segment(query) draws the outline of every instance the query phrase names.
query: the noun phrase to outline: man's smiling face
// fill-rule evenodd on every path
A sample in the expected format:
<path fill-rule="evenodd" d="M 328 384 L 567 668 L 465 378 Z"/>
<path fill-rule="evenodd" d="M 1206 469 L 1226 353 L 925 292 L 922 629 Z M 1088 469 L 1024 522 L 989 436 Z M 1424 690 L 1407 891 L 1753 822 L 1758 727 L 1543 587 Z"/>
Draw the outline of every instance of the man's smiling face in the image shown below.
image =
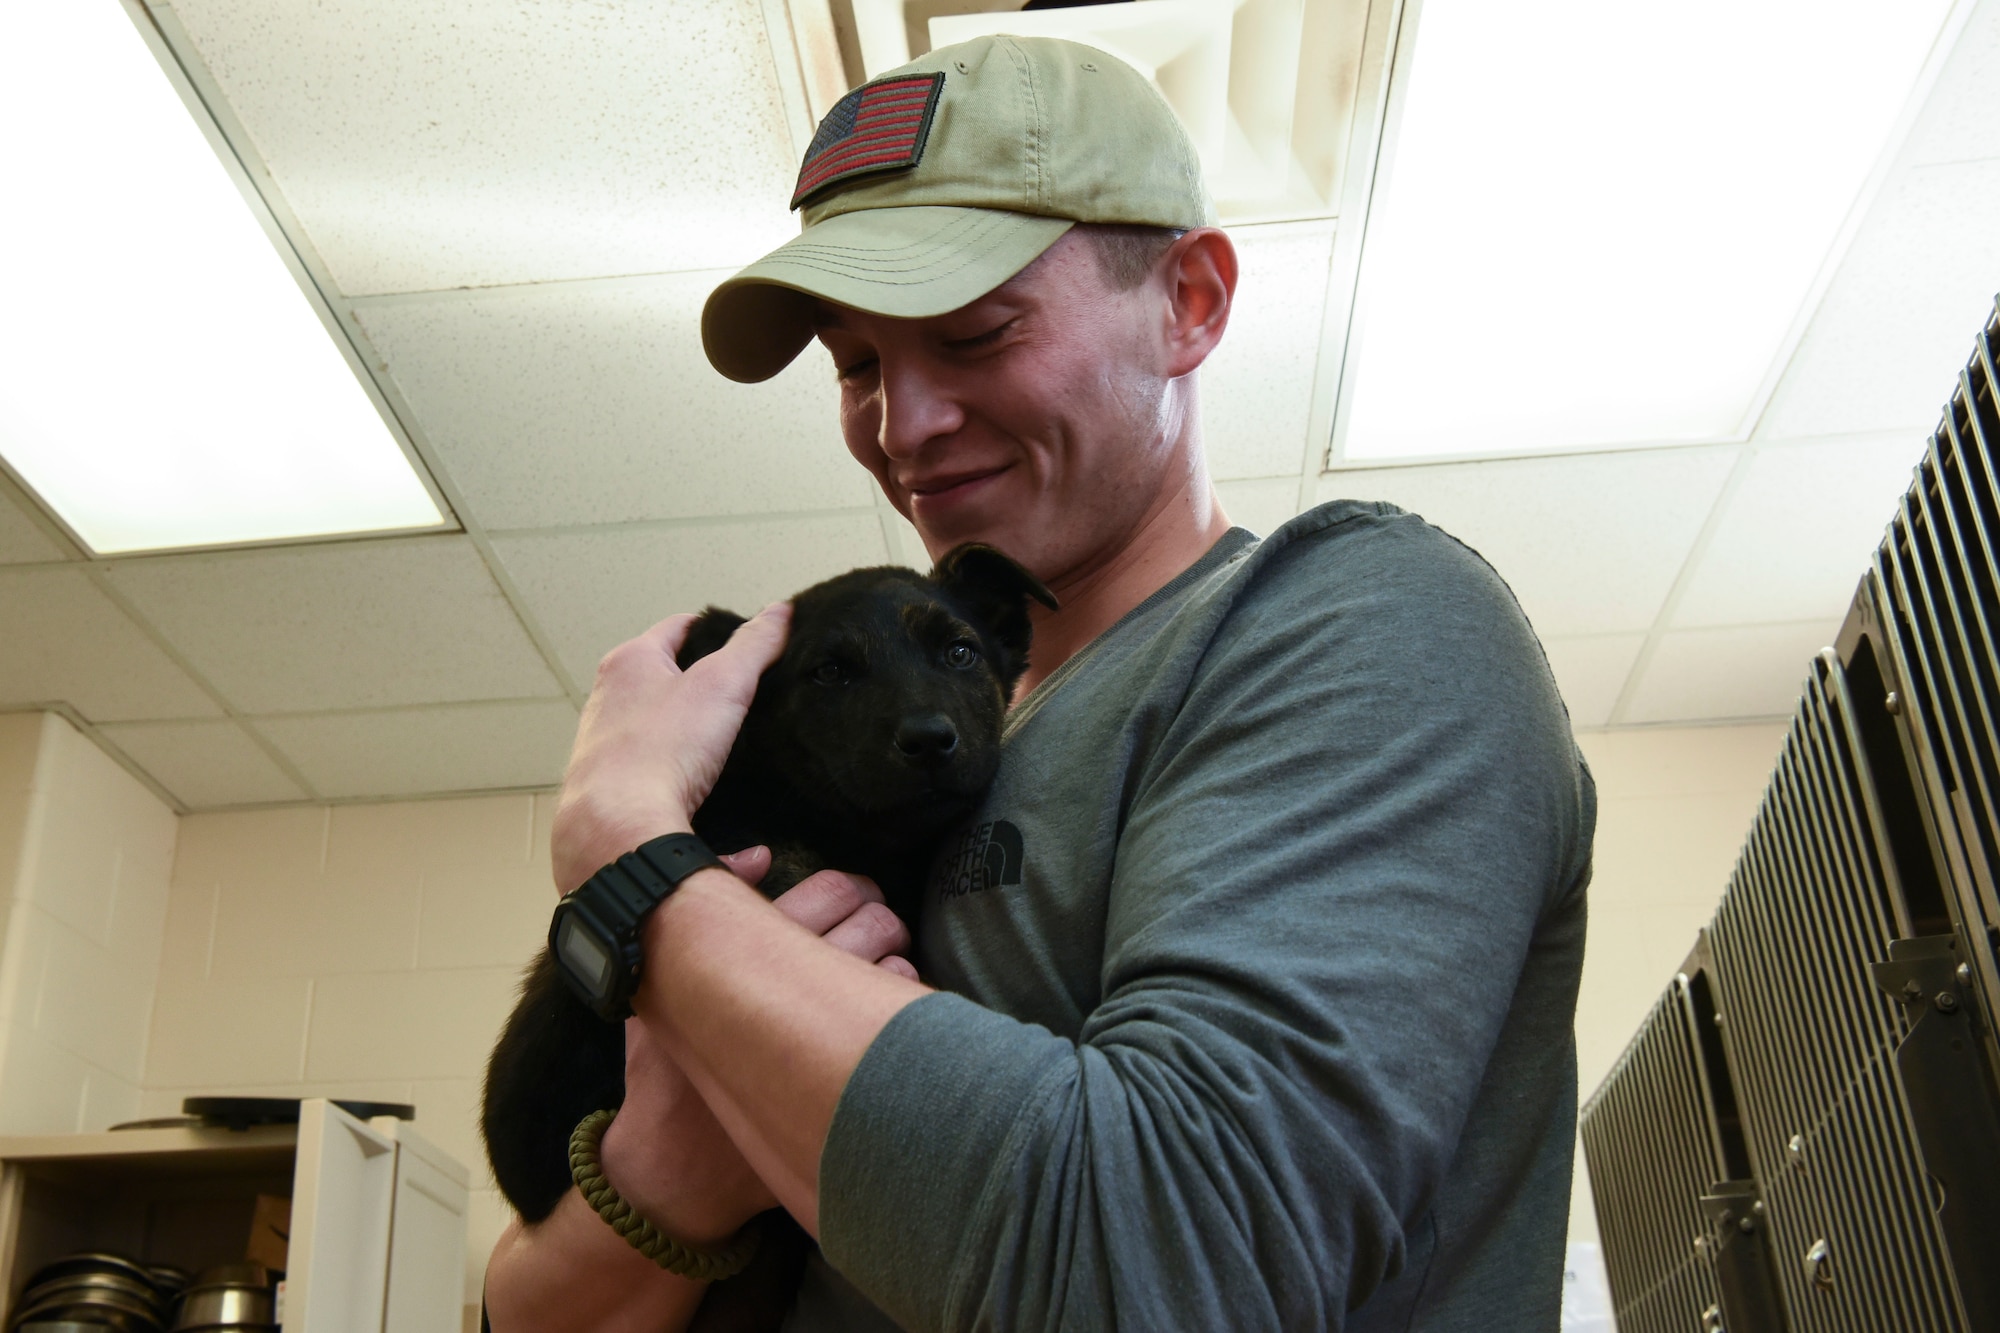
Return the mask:
<path fill-rule="evenodd" d="M 1090 568 L 1125 541 L 1183 481 L 1167 464 L 1181 399 L 1168 393 L 1170 299 L 1157 276 L 1127 291 L 1115 288 L 1088 237 L 1073 230 L 1014 278 L 958 311 L 923 319 L 897 319 L 823 303 L 815 325 L 840 377 L 842 430 L 850 453 L 874 475 L 893 505 L 915 525 L 933 556 L 963 542 L 982 541 L 1002 549 L 1052 586 Z"/>

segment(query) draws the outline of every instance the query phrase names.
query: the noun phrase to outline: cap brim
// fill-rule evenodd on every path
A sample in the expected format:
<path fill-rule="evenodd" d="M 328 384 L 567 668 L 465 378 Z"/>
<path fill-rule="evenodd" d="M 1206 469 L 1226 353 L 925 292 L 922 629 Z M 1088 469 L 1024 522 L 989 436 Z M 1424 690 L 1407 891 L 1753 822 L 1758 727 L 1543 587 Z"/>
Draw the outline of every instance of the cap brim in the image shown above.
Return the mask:
<path fill-rule="evenodd" d="M 770 378 L 790 363 L 813 337 L 812 315 L 819 300 L 884 316 L 921 319 L 961 308 L 1014 276 L 1075 225 L 1068 219 L 976 208 L 921 206 L 858 210 L 825 219 L 720 285 L 707 299 L 702 318 L 703 347 L 714 368 L 733 381 L 754 382 Z"/>

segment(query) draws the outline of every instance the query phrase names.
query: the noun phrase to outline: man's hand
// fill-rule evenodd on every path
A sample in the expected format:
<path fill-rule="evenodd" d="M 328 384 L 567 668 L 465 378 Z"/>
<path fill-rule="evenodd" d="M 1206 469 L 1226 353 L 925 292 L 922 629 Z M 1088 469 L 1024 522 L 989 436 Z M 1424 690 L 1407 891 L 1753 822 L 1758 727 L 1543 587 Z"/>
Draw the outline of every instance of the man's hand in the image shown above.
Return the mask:
<path fill-rule="evenodd" d="M 639 1020 L 627 1020 L 627 1097 L 601 1148 L 607 1177 L 635 1208 L 675 1238 L 698 1244 L 718 1244 L 775 1201 L 688 1081 Z M 572 1192 L 546 1221 L 532 1228 L 512 1221 L 497 1244 L 487 1271 L 487 1307 L 497 1331 L 533 1330 L 537 1333 L 653 1333 L 686 1326 L 705 1288 L 657 1268 L 637 1254 Z M 909 936 L 867 879 L 829 870 L 811 877 L 774 901 L 779 913 L 846 952 L 905 978 L 916 974 L 905 957 Z M 721 858 L 732 872 L 754 885 L 769 869 L 768 849 L 754 848 Z"/>
<path fill-rule="evenodd" d="M 755 1214 L 775 1205 L 775 1200 L 738 1152 L 684 1074 L 635 1017 L 625 1021 L 625 1100 L 601 1144 L 601 1160 L 608 1180 L 637 1212 L 674 1238 L 700 1246 L 720 1245 Z M 767 873 L 772 859 L 768 848 L 756 847 L 720 857 L 728 869 L 753 886 Z"/>
<path fill-rule="evenodd" d="M 613 650 L 600 663 L 596 683 L 584 710 L 552 826 L 552 861 L 558 890 L 570 893 L 600 867 L 654 836 L 690 830 L 690 820 L 719 776 L 764 670 L 781 654 L 790 620 L 790 604 L 777 602 L 738 628 L 726 645 L 681 672 L 674 660 L 697 616 L 674 616 Z"/>
<path fill-rule="evenodd" d="M 887 906 L 880 888 L 870 879 L 828 869 L 810 876 L 774 901 L 785 916 L 849 954 L 874 963 L 886 971 L 917 981 L 919 974 L 906 956 L 912 941 L 906 926 Z"/>
<path fill-rule="evenodd" d="M 702 1246 L 721 1245 L 754 1215 L 777 1205 L 778 1200 L 753 1172 L 687 1078 L 637 1017 L 626 1022 L 626 1100 L 603 1141 L 605 1175 L 636 1210 L 674 1238 Z M 914 980 L 916 971 L 904 955 L 910 944 L 908 930 L 885 905 L 880 889 L 869 879 L 829 870 L 810 877 L 773 901 L 781 914 L 849 954 Z M 759 847 L 721 858 L 733 874 L 755 886 L 771 864 L 769 850 Z"/>
<path fill-rule="evenodd" d="M 646 918 L 642 936 L 647 966 L 633 1009 L 668 1059 L 635 1049 L 639 1089 L 606 1136 L 606 1175 L 635 1205 L 691 1239 L 720 1237 L 755 1211 L 745 1179 L 722 1146 L 728 1143 L 809 1233 L 816 1233 L 818 1159 L 841 1090 L 870 1042 L 896 1012 L 926 992 L 905 964 L 876 965 L 908 943 L 902 928 L 879 902 L 853 901 L 831 918 L 816 912 L 807 928 L 722 869 L 697 870 Z M 552 857 L 557 889 L 571 892 L 603 865 L 655 836 L 684 831 L 719 776 L 766 668 L 779 657 L 789 628 L 790 606 L 776 603 L 738 628 L 726 645 L 681 671 L 674 661 L 697 617 L 673 617 L 606 655 L 582 719 L 552 829 Z M 699 1207 L 652 1191 L 689 1178 L 707 1182 Z M 841 901 L 822 884 L 793 904 Z M 645 1156 L 671 1142 L 674 1161 Z M 699 1121 L 695 1108 L 706 1104 L 718 1128 Z M 733 1199 L 727 1215 L 704 1200 Z M 681 1085 L 684 1071 L 698 1096 Z"/>

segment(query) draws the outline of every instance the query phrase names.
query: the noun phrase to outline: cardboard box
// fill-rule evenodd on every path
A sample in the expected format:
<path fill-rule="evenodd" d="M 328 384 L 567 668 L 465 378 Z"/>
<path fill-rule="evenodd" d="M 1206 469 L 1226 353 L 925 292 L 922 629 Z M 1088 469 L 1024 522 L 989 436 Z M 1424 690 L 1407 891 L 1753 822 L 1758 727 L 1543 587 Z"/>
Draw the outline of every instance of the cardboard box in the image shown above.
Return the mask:
<path fill-rule="evenodd" d="M 288 1246 L 290 1226 L 291 1198 L 260 1194 L 256 1197 L 245 1257 L 249 1261 L 281 1273 L 287 1269 Z"/>

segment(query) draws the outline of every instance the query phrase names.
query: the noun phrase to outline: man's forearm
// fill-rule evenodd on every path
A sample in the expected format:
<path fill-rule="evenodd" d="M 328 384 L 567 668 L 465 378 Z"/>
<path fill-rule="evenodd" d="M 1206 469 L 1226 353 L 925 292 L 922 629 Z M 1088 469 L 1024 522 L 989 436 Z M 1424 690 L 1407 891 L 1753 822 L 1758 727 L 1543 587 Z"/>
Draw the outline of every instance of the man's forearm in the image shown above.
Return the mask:
<path fill-rule="evenodd" d="M 579 1193 L 571 1190 L 545 1220 L 530 1227 L 515 1219 L 503 1233 L 488 1264 L 485 1289 L 486 1309 L 495 1333 L 673 1333 L 688 1326 L 707 1287 L 665 1271 L 627 1244 L 590 1207 Z"/>
<path fill-rule="evenodd" d="M 869 963 L 794 923 L 733 876 L 707 871 L 690 878 L 647 922 L 645 983 L 635 1001 L 636 1011 L 686 1073 L 751 1166 L 803 1227 L 818 1235 L 818 1163 L 841 1092 L 873 1039 L 904 1006 L 928 992 L 919 983 Z"/>

